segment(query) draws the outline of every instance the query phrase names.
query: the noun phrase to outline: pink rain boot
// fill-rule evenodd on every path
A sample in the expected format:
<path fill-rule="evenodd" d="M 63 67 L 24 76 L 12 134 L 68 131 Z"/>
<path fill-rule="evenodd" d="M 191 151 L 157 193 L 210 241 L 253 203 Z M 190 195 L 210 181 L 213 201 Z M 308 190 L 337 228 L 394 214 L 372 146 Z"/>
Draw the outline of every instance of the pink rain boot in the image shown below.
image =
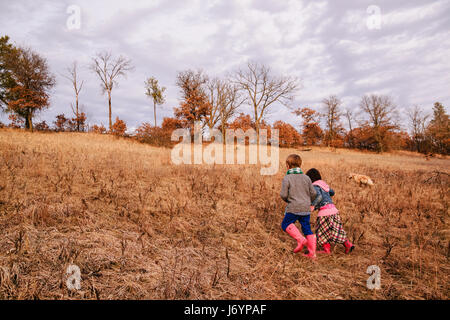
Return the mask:
<path fill-rule="evenodd" d="M 331 245 L 328 243 L 326 243 L 322 245 L 323 249 L 324 250 L 318 251 L 316 252 L 326 254 L 331 254 Z"/>
<path fill-rule="evenodd" d="M 302 235 L 298 229 L 294 224 L 290 224 L 286 229 L 286 232 L 297 241 L 298 246 L 294 249 L 294 253 L 296 253 L 300 251 L 307 242 L 307 241 Z"/>
<path fill-rule="evenodd" d="M 303 254 L 303 255 L 312 259 L 315 259 L 316 257 L 316 236 L 313 234 L 311 235 L 306 236 L 307 240 L 307 244 L 308 254 Z"/>
<path fill-rule="evenodd" d="M 348 239 L 344 242 L 343 246 L 344 244 L 345 250 L 345 254 L 349 254 L 354 248 L 354 246 Z"/>

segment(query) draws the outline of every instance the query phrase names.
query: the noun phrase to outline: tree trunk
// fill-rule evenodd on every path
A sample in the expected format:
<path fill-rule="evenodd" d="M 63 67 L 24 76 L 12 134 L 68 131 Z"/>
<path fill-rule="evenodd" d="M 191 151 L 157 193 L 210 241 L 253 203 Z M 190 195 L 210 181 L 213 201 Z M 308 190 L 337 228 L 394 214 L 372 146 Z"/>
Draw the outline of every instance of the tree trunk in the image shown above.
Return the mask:
<path fill-rule="evenodd" d="M 29 122 L 28 113 L 25 117 L 25 124 L 24 128 L 27 130 L 29 129 Z"/>
<path fill-rule="evenodd" d="M 156 103 L 154 99 L 154 124 L 155 122 L 154 126 L 156 127 L 157 126 L 156 115 Z"/>
<path fill-rule="evenodd" d="M 223 141 L 222 140 L 223 144 L 226 144 L 226 133 L 225 126 L 223 123 L 221 126 L 222 137 Z"/>
<path fill-rule="evenodd" d="M 112 92 L 108 91 L 108 95 L 109 111 L 109 131 L 112 132 L 112 118 L 111 101 L 111 93 Z"/>
<path fill-rule="evenodd" d="M 255 121 L 256 135 L 256 143 L 259 147 L 260 139 L 259 133 L 260 129 L 260 125 L 259 120 L 257 121 Z"/>
<path fill-rule="evenodd" d="M 78 99 L 78 94 L 76 94 L 76 112 L 77 130 L 79 133 L 80 129 L 80 124 L 79 113 L 78 104 L 79 106 Z"/>
<path fill-rule="evenodd" d="M 352 148 L 354 147 L 353 138 L 352 127 L 350 115 L 347 115 L 348 122 L 349 126 L 349 147 Z"/>
<path fill-rule="evenodd" d="M 32 114 L 30 110 L 27 114 L 28 129 L 32 132 L 33 132 L 32 116 Z"/>

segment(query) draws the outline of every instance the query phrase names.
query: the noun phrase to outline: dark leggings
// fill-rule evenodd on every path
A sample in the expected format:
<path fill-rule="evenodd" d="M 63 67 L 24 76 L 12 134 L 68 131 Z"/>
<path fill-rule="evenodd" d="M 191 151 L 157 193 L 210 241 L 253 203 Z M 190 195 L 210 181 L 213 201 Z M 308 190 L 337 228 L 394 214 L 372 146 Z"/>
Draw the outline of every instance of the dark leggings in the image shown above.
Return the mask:
<path fill-rule="evenodd" d="M 282 222 L 281 226 L 284 232 L 286 229 L 290 224 L 294 223 L 298 220 L 300 222 L 302 231 L 305 236 L 310 235 L 314 234 L 313 233 L 310 226 L 310 215 L 302 215 L 304 216 L 297 215 L 290 213 L 285 213 L 285 216 Z"/>

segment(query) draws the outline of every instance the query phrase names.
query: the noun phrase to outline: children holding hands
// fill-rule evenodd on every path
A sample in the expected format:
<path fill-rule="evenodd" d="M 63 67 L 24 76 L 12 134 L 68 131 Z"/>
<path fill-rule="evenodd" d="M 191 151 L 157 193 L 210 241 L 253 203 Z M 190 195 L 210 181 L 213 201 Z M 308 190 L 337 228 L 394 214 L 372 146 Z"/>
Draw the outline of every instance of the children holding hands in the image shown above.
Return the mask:
<path fill-rule="evenodd" d="M 290 154 L 285 162 L 288 170 L 286 176 L 283 178 L 280 196 L 287 204 L 285 211 L 285 215 L 281 225 L 283 230 L 296 240 L 297 244 L 294 253 L 300 252 L 305 245 L 309 253 L 303 255 L 312 259 L 316 259 L 316 242 L 323 247 L 322 253 L 331 254 L 331 247 L 330 243 L 340 243 L 344 245 L 346 254 L 354 250 L 354 246 L 347 238 L 339 214 L 331 198 L 335 193 L 322 179 L 318 170 L 313 168 L 308 171 L 306 176 L 301 169 L 302 161 L 301 156 L 294 154 Z M 311 230 L 310 223 L 310 215 L 315 209 L 319 209 L 316 225 L 317 225 L 315 236 Z M 303 236 L 295 224 L 298 219 L 303 233 Z"/>

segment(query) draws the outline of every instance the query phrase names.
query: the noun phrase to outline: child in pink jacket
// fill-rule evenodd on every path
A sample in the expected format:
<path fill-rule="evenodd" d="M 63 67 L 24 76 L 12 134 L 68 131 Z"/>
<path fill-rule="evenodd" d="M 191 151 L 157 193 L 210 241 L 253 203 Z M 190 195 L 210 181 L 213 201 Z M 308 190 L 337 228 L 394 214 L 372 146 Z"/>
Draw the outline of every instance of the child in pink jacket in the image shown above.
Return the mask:
<path fill-rule="evenodd" d="M 350 253 L 354 248 L 354 245 L 349 241 L 340 218 L 339 212 L 333 203 L 331 197 L 335 194 L 334 190 L 330 188 L 326 182 L 322 180 L 320 173 L 316 168 L 311 168 L 306 174 L 311 180 L 313 185 L 317 192 L 317 197 L 312 203 L 312 210 L 318 209 L 319 211 L 316 223 L 316 230 L 317 244 L 323 246 L 323 251 L 318 251 L 321 253 L 331 254 L 331 243 L 338 243 L 344 245 L 346 254 Z"/>

